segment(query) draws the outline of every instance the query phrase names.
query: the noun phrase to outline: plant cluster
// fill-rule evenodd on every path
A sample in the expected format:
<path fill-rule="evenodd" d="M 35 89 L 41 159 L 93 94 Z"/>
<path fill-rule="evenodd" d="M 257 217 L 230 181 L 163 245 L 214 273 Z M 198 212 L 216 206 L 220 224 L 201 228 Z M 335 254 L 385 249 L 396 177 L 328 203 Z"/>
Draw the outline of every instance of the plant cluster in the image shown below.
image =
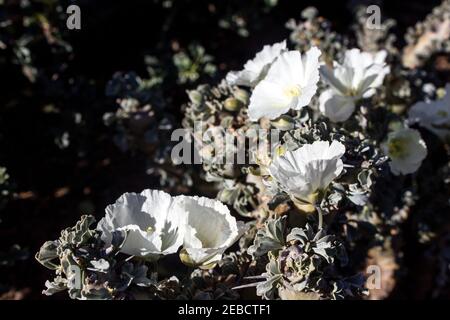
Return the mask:
<path fill-rule="evenodd" d="M 300 22 L 290 21 L 287 25 L 292 32 L 289 40 L 265 46 L 238 71 L 230 71 L 217 85 L 202 84 L 189 91 L 182 124 L 195 144 L 202 163 L 201 177 L 216 187 L 216 200 L 195 196 L 172 196 L 162 191 L 146 190 L 139 194 L 126 193 L 106 208 L 104 216 L 94 228 L 92 217 L 85 216 L 72 228 L 64 230 L 58 240 L 45 243 L 35 258 L 42 264 L 55 272 L 55 279 L 46 283 L 45 295 L 66 290 L 73 299 L 237 299 L 257 296 L 264 299 L 380 299 L 388 297 L 404 277 L 401 266 L 415 246 L 423 248 L 423 259 L 433 259 L 438 268 L 430 273 L 435 284 L 429 295 L 440 298 L 450 286 L 448 264 L 449 240 L 448 221 L 450 185 L 450 80 L 448 48 L 450 43 L 448 28 L 450 1 L 445 0 L 423 22 L 407 32 L 405 47 L 399 46 L 392 31 L 396 22 L 386 19 L 377 30 L 367 28 L 360 9 L 355 11 L 355 21 L 349 33 L 340 34 L 313 8 L 304 9 Z M 117 74 L 108 86 L 107 92 L 120 106 L 117 112 L 104 117 L 106 122 L 114 122 L 127 138 L 122 145 L 152 146 L 166 160 L 171 146 L 160 143 L 165 136 L 164 126 L 175 127 L 168 114 L 159 111 L 160 100 L 156 71 L 148 82 L 132 74 Z M 174 57 L 180 84 L 198 79 L 197 73 L 212 73 L 211 60 L 198 46 Z M 379 286 L 373 285 L 369 269 L 381 269 Z M 417 241 L 412 244 L 404 244 L 412 235 Z M 223 144 L 226 131 L 231 142 Z M 150 166 L 166 162 L 155 159 Z"/>

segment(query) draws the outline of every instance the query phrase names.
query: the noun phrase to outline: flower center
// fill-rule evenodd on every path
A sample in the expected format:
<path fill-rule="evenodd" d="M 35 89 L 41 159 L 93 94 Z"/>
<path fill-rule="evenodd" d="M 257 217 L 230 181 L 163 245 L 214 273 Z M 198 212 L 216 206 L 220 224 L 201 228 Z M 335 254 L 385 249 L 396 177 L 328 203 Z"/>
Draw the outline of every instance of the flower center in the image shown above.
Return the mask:
<path fill-rule="evenodd" d="M 353 97 L 357 96 L 357 89 L 352 88 L 348 88 L 345 94 L 346 96 Z"/>
<path fill-rule="evenodd" d="M 152 226 L 149 226 L 146 230 L 146 231 L 148 234 L 152 234 L 155 230 Z"/>
<path fill-rule="evenodd" d="M 292 98 L 300 96 L 301 92 L 301 90 L 299 86 L 294 85 L 289 87 L 284 90 L 284 94 L 289 97 Z"/>
<path fill-rule="evenodd" d="M 389 154 L 391 158 L 400 158 L 404 157 L 407 153 L 406 143 L 405 139 L 397 138 L 395 138 L 390 141 L 388 146 Z"/>
<path fill-rule="evenodd" d="M 444 118 L 448 116 L 448 112 L 444 111 L 445 110 L 441 110 L 437 112 L 437 115 Z"/>

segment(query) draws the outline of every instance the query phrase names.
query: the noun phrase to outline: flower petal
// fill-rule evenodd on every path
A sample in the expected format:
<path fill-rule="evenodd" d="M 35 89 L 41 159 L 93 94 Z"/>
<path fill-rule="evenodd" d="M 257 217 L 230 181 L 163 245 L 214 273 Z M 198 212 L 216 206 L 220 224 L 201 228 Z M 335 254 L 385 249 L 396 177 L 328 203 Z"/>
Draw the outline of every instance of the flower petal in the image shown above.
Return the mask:
<path fill-rule="evenodd" d="M 213 262 L 212 257 L 216 260 L 221 258 L 223 252 L 239 238 L 245 230 L 242 222 L 237 223 L 235 217 L 232 217 L 227 207 L 219 201 L 202 197 L 198 197 L 178 196 L 177 200 L 182 208 L 187 212 L 187 226 L 184 238 L 184 250 L 188 257 L 183 258 L 188 262 L 197 265 L 209 264 Z"/>
<path fill-rule="evenodd" d="M 292 196 L 307 201 L 314 192 L 326 189 L 333 179 L 334 179 L 343 171 L 343 163 L 341 158 L 345 152 L 345 146 L 338 141 L 334 141 L 330 144 L 326 141 L 317 141 L 312 144 L 306 144 L 294 151 L 289 151 L 274 160 L 269 168 L 269 173 L 281 186 L 284 190 Z"/>
<path fill-rule="evenodd" d="M 425 158 L 427 154 L 427 148 L 425 143 L 422 139 L 419 132 L 417 130 L 408 128 L 403 128 L 390 133 L 389 133 L 387 141 L 381 145 L 383 152 L 391 158 L 390 164 L 391 172 L 395 175 L 403 174 L 404 175 L 412 173 L 418 170 L 422 162 Z"/>
<path fill-rule="evenodd" d="M 147 257 L 151 255 L 157 255 L 161 254 L 161 238 L 155 233 L 151 234 L 141 230 L 139 226 L 135 225 L 129 225 L 116 230 L 127 232 L 126 240 L 121 249 L 123 253 L 136 256 Z"/>
<path fill-rule="evenodd" d="M 319 108 L 322 114 L 323 114 L 333 122 L 342 122 L 347 120 L 353 113 L 355 109 L 355 106 L 353 98 L 348 96 L 343 96 L 336 93 L 331 89 L 323 91 L 319 98 Z"/>
<path fill-rule="evenodd" d="M 108 245 L 112 239 L 112 232 L 119 230 L 126 230 L 129 234 L 125 241 L 122 251 L 129 254 L 143 255 L 154 254 L 168 254 L 176 252 L 181 245 L 183 241 L 185 222 L 186 216 L 170 195 L 162 191 L 154 190 L 145 190 L 139 194 L 133 193 L 124 193 L 114 204 L 107 207 L 105 217 L 100 220 L 96 228 L 102 232 L 102 238 Z"/>
<path fill-rule="evenodd" d="M 292 108 L 298 110 L 310 103 L 311 99 L 316 92 L 319 75 L 318 69 L 319 65 L 318 59 L 321 51 L 314 47 L 307 52 L 303 58 L 299 51 L 290 51 L 282 53 L 271 66 L 266 76 L 255 88 L 250 98 L 249 112 L 249 117 L 253 122 L 263 117 L 274 119 L 285 113 Z"/>
<path fill-rule="evenodd" d="M 325 65 L 321 65 L 319 70 L 323 80 L 328 83 L 331 87 L 343 95 L 347 93 L 347 88 L 346 83 L 342 83 L 340 79 L 335 76 L 334 71 L 334 70 L 329 67 Z"/>
<path fill-rule="evenodd" d="M 247 61 L 245 65 L 243 70 L 238 72 L 234 71 L 228 73 L 226 77 L 226 81 L 231 85 L 254 86 L 264 77 L 267 72 L 268 68 L 273 61 L 286 49 L 286 40 L 272 45 L 265 45 L 261 51 L 257 53 L 253 59 Z"/>
<path fill-rule="evenodd" d="M 250 98 L 250 102 L 248 110 L 248 114 L 251 121 L 256 121 L 262 117 L 266 117 L 270 119 L 274 119 L 289 111 L 292 100 L 284 95 L 283 90 L 278 84 L 263 80 L 255 88 Z"/>

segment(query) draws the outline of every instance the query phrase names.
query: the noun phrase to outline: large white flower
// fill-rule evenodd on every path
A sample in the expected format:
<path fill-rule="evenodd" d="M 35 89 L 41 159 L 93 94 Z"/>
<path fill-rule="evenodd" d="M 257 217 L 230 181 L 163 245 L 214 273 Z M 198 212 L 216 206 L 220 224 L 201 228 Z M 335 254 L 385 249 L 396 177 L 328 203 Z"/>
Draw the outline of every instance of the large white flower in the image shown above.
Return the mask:
<path fill-rule="evenodd" d="M 255 121 L 263 117 L 274 119 L 292 109 L 298 110 L 309 104 L 317 89 L 317 83 L 319 79 L 319 58 L 321 54 L 320 49 L 313 47 L 302 56 L 299 51 L 290 51 L 282 53 L 270 67 L 266 77 L 257 84 L 250 98 L 248 113 L 250 120 Z"/>
<path fill-rule="evenodd" d="M 269 168 L 270 175 L 278 182 L 282 189 L 289 194 L 294 201 L 298 200 L 304 202 L 314 204 L 318 192 L 325 190 L 329 185 L 343 170 L 343 163 L 341 159 L 345 152 L 345 146 L 341 143 L 334 140 L 331 144 L 327 141 L 317 141 L 312 144 L 307 144 L 294 151 L 288 151 L 283 155 L 276 158 L 272 163 Z"/>
<path fill-rule="evenodd" d="M 227 74 L 226 78 L 227 82 L 231 85 L 254 86 L 265 76 L 270 65 L 286 48 L 286 40 L 272 45 L 265 45 L 261 51 L 257 53 L 253 59 L 247 61 L 242 71 L 232 71 Z"/>
<path fill-rule="evenodd" d="M 319 98 L 319 107 L 321 112 L 333 122 L 341 122 L 346 120 L 351 116 L 355 109 L 355 102 L 363 98 L 368 98 L 374 95 L 375 89 L 382 85 L 384 78 L 390 69 L 384 62 L 387 54 L 384 50 L 374 54 L 362 52 L 358 49 L 352 49 L 345 52 L 344 60 L 342 65 L 334 61 L 334 69 L 322 64 L 320 71 L 322 77 L 330 87 L 321 94 Z"/>
<path fill-rule="evenodd" d="M 420 125 L 426 128 L 442 139 L 444 140 L 450 138 L 450 84 L 447 84 L 445 88 L 445 96 L 441 99 L 430 102 L 419 102 L 413 105 L 409 111 L 409 119 L 414 122 L 418 121 Z"/>
<path fill-rule="evenodd" d="M 102 238 L 107 244 L 111 243 L 113 231 L 124 231 L 127 233 L 125 241 L 121 249 L 121 252 L 131 255 L 152 259 L 156 258 L 161 255 L 175 253 L 183 243 L 184 231 L 186 219 L 186 215 L 175 199 L 165 192 L 156 190 L 144 190 L 140 194 L 134 193 L 124 193 L 114 204 L 107 206 L 105 217 L 100 220 L 97 226 L 98 230 L 102 231 Z"/>
<path fill-rule="evenodd" d="M 419 132 L 416 130 L 407 128 L 403 128 L 388 134 L 388 138 L 386 142 L 381 145 L 383 152 L 392 159 L 389 164 L 392 172 L 395 175 L 403 174 L 404 175 L 417 171 L 427 154 L 427 148 L 425 143 L 422 139 Z"/>
<path fill-rule="evenodd" d="M 181 196 L 176 199 L 180 202 L 180 206 L 187 212 L 187 221 L 183 249 L 180 254 L 181 260 L 186 264 L 192 266 L 198 266 L 204 268 L 208 268 L 214 266 L 222 257 L 224 251 L 232 245 L 245 231 L 245 227 L 242 221 L 237 222 L 235 218 L 231 216 L 229 209 L 219 201 L 210 199 L 203 197 L 195 197 Z"/>

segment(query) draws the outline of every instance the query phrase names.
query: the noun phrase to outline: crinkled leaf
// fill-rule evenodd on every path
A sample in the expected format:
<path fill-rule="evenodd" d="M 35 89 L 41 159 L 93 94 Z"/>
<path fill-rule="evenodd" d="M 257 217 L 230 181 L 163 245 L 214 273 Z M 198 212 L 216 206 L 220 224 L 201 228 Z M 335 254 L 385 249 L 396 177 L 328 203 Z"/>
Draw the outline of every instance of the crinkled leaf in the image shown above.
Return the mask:
<path fill-rule="evenodd" d="M 247 253 L 255 257 L 259 257 L 264 255 L 271 251 L 278 250 L 282 248 L 285 244 L 284 237 L 284 232 L 286 220 L 286 215 L 277 219 L 267 220 L 263 228 L 258 231 L 255 237 L 254 244 L 248 248 Z"/>

